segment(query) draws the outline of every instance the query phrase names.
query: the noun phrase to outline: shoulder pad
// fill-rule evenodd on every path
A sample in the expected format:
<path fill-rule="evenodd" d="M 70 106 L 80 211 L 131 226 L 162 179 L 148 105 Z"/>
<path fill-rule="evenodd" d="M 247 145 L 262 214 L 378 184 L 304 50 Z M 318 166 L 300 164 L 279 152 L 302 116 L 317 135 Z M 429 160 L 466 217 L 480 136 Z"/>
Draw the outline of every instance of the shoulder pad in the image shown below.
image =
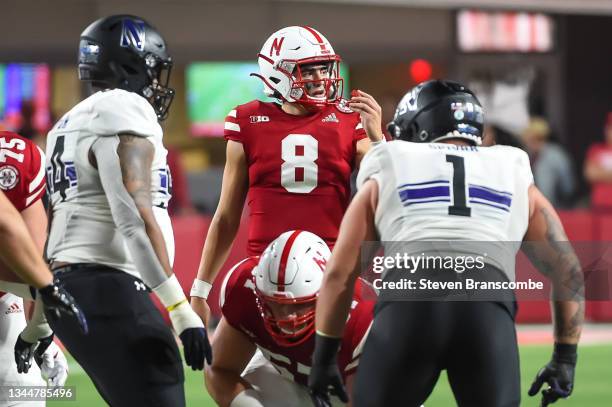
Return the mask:
<path fill-rule="evenodd" d="M 128 133 L 145 137 L 162 137 L 162 130 L 157 120 L 157 117 L 153 108 L 148 101 L 138 94 L 120 89 L 114 89 L 112 90 L 104 91 L 95 101 L 91 108 L 93 113 L 90 125 L 90 130 L 95 133 L 101 136 L 112 136 L 123 133 Z"/>

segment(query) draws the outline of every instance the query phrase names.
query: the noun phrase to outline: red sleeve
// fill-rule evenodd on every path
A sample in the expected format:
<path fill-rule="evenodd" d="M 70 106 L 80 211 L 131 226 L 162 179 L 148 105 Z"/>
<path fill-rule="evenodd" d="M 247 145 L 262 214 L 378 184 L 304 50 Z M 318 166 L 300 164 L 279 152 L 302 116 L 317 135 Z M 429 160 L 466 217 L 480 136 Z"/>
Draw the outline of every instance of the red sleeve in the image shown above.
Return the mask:
<path fill-rule="evenodd" d="M 239 117 L 239 105 L 229 112 L 225 119 L 224 128 L 224 132 L 223 134 L 225 139 L 243 143 L 243 136 L 241 132 Z"/>
<path fill-rule="evenodd" d="M 2 132 L 0 139 L 0 188 L 11 202 L 15 206 L 17 210 L 21 211 L 28 207 L 41 198 L 45 191 L 45 182 L 44 155 L 41 149 L 32 142 L 13 133 L 7 132 Z"/>
<path fill-rule="evenodd" d="M 353 140 L 356 142 L 361 140 L 367 137 L 367 135 L 363 126 L 361 122 L 360 116 L 356 113 L 357 119 L 354 131 Z"/>
<path fill-rule="evenodd" d="M 244 291 L 246 283 L 250 278 L 253 267 L 257 264 L 257 258 L 249 257 L 238 263 L 228 271 L 223 280 L 219 295 L 219 307 L 223 316 L 231 326 L 239 330 L 240 320 L 242 312 L 242 307 Z"/>
<path fill-rule="evenodd" d="M 362 295 L 361 279 L 357 281 L 355 292 L 348 322 L 344 334 L 338 360 L 342 375 L 345 377 L 355 373 L 359 364 L 359 360 L 373 320 L 373 312 L 376 299 L 366 295 Z"/>
<path fill-rule="evenodd" d="M 24 190 L 24 204 L 23 208 L 17 209 L 22 210 L 30 206 L 37 201 L 42 198 L 45 192 L 46 181 L 45 180 L 45 157 L 43 152 L 37 145 L 30 141 L 29 145 L 30 155 L 30 160 L 26 163 L 28 168 L 24 171 L 25 173 L 23 186 Z"/>

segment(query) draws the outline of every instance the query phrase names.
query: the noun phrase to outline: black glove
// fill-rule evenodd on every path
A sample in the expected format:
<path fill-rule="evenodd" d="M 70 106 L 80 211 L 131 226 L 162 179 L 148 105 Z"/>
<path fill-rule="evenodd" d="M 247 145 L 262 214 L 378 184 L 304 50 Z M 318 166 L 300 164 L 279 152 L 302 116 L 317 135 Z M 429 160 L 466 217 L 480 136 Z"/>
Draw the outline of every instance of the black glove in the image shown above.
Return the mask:
<path fill-rule="evenodd" d="M 74 299 L 66 290 L 57 284 L 54 283 L 40 289 L 39 290 L 42 301 L 46 310 L 52 318 L 60 319 L 62 316 L 74 318 L 78 324 L 80 329 L 84 334 L 88 334 L 88 327 L 86 318 Z"/>
<path fill-rule="evenodd" d="M 315 339 L 315 348 L 313 356 L 313 361 L 308 381 L 308 385 L 310 389 L 312 400 L 316 407 L 331 407 L 328 392 L 337 396 L 342 402 L 347 403 L 348 398 L 337 364 L 337 353 L 341 342 L 341 338 L 333 338 L 323 336 L 317 333 Z"/>
<path fill-rule="evenodd" d="M 36 343 L 32 343 L 25 341 L 19 334 L 14 349 L 15 361 L 17 365 L 17 369 L 19 373 L 28 373 L 33 358 L 40 367 L 42 363 L 42 357 L 44 353 L 50 345 L 52 343 L 54 335 L 52 333 L 50 336 L 41 339 Z"/>
<path fill-rule="evenodd" d="M 205 328 L 188 328 L 179 334 L 184 350 L 184 356 L 186 364 L 192 368 L 192 370 L 203 370 L 204 366 L 204 359 L 210 366 L 212 363 L 212 349 Z"/>
<path fill-rule="evenodd" d="M 577 359 L 577 345 L 563 344 L 555 343 L 553 356 L 551 361 L 539 371 L 528 392 L 529 396 L 535 396 L 545 382 L 550 386 L 541 392 L 542 396 L 541 406 L 544 407 L 555 402 L 560 398 L 566 398 L 571 394 L 573 389 L 575 368 Z"/>

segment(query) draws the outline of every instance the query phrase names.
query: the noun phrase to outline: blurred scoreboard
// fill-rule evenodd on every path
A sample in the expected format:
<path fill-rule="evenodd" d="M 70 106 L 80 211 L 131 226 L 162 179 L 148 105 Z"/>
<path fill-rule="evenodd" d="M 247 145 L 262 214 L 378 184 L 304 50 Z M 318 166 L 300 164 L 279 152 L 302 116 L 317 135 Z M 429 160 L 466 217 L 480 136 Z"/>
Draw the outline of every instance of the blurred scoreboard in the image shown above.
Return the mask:
<path fill-rule="evenodd" d="M 551 52 L 554 47 L 554 20 L 550 16 L 539 13 L 513 12 L 493 12 L 462 10 L 457 13 L 456 24 L 457 41 L 459 50 L 463 52 L 507 52 L 538 53 Z"/>

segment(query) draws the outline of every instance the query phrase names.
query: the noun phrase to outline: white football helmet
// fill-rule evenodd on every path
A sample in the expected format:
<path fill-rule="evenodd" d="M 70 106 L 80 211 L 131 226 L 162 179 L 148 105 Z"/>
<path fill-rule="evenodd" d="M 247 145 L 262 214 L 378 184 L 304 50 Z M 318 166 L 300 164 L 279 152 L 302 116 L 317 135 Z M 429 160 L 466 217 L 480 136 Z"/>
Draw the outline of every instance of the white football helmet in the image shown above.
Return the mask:
<path fill-rule="evenodd" d="M 264 83 L 264 92 L 267 96 L 274 97 L 287 102 L 297 102 L 301 104 L 313 106 L 321 106 L 338 102 L 342 96 L 343 86 L 343 80 L 340 76 L 340 57 L 336 55 L 329 41 L 319 31 L 307 26 L 291 26 L 282 29 L 271 35 L 264 44 L 258 56 L 258 61 L 260 72 L 251 74 L 260 78 Z M 328 64 L 329 78 L 318 81 L 304 80 L 301 71 L 300 66 L 314 63 L 323 63 Z M 309 82 L 323 82 L 326 94 L 316 97 L 309 95 L 306 87 Z"/>
<path fill-rule="evenodd" d="M 302 343 L 314 333 L 315 306 L 323 276 L 323 272 L 331 253 L 326 243 L 318 236 L 310 232 L 297 230 L 283 233 L 268 246 L 261 256 L 258 264 L 253 271 L 255 282 L 258 308 L 264 321 L 265 328 L 275 341 L 284 346 L 294 346 Z"/>

